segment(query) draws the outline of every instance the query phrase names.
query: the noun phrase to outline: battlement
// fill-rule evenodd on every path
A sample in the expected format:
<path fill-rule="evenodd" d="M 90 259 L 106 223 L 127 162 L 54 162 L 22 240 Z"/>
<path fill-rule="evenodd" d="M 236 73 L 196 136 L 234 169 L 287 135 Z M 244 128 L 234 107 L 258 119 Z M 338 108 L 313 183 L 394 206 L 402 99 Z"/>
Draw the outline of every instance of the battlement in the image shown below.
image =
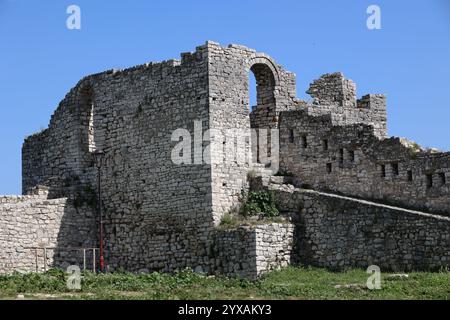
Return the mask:
<path fill-rule="evenodd" d="M 362 98 L 357 100 L 357 106 L 358 108 L 362 108 L 378 110 L 385 111 L 386 109 L 386 96 L 382 94 L 367 94 L 362 97 Z"/>
<path fill-rule="evenodd" d="M 331 106 L 356 107 L 356 85 L 352 80 L 344 78 L 344 75 L 340 72 L 335 73 L 327 74 L 323 75 L 312 83 L 306 93 L 310 94 L 314 99 L 313 104 L 325 106 Z"/>
<path fill-rule="evenodd" d="M 346 79 L 340 71 L 336 73 L 326 74 L 314 81 L 306 92 L 313 97 L 312 105 L 307 106 L 310 115 L 331 114 L 334 125 L 346 125 L 356 123 L 364 123 L 372 125 L 375 129 L 375 134 L 381 138 L 386 137 L 387 131 L 386 96 L 381 94 L 370 94 L 364 95 L 361 99 L 357 99 L 356 89 L 356 85 L 351 79 Z"/>
<path fill-rule="evenodd" d="M 410 208 L 450 215 L 450 202 L 448 196 L 450 192 L 450 152 L 431 152 L 418 145 L 396 137 L 382 139 L 376 135 L 376 129 L 371 125 L 360 123 L 348 125 L 336 125 L 330 115 L 313 116 L 302 110 L 282 112 L 280 119 L 280 166 L 282 172 L 289 172 L 298 178 L 300 184 L 308 185 L 315 189 L 335 192 Z"/>
<path fill-rule="evenodd" d="M 379 94 L 370 94 L 364 95 L 361 99 L 357 99 L 356 90 L 356 84 L 351 80 L 344 77 L 343 73 L 339 72 L 328 74 L 323 75 L 312 83 L 306 93 L 310 94 L 313 98 L 313 104 L 319 106 L 338 106 L 350 108 L 355 107 L 360 108 L 385 110 L 386 106 L 386 99 L 385 95 Z"/>

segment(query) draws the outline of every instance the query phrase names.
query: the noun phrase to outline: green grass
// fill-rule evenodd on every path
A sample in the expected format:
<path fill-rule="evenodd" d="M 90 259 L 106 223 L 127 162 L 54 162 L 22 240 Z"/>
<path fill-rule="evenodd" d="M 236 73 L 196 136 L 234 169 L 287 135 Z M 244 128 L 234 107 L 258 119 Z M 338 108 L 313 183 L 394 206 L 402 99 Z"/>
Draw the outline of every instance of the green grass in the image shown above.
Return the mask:
<path fill-rule="evenodd" d="M 190 271 L 183 271 L 173 275 L 159 273 L 143 274 L 118 273 L 97 275 L 90 273 L 83 273 L 82 288 L 79 292 L 70 290 L 66 287 L 66 275 L 63 271 L 52 270 L 44 274 L 16 274 L 8 276 L 0 276 L 0 299 L 16 299 L 19 294 L 23 295 L 27 299 L 450 299 L 450 271 L 444 271 L 433 273 L 409 273 L 409 278 L 399 278 L 389 279 L 387 274 L 382 274 L 381 290 L 370 290 L 364 287 L 369 276 L 364 270 L 351 270 L 344 272 L 336 273 L 316 268 L 298 268 L 290 267 L 279 271 L 271 272 L 258 281 L 252 282 L 245 280 L 233 279 L 221 277 L 209 277 L 196 274 Z"/>

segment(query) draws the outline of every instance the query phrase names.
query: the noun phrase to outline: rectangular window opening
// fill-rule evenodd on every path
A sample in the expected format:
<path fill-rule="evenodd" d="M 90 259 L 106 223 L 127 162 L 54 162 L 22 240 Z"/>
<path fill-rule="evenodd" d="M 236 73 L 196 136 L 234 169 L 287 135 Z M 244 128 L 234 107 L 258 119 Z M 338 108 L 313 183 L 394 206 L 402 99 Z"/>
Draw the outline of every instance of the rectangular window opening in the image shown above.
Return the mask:
<path fill-rule="evenodd" d="M 307 136 L 302 136 L 302 144 L 303 148 L 307 148 L 308 145 Z"/>
<path fill-rule="evenodd" d="M 381 165 L 381 177 L 384 178 L 386 177 L 386 167 L 385 165 Z"/>
<path fill-rule="evenodd" d="M 445 185 L 446 183 L 446 178 L 445 173 L 439 173 L 439 177 L 440 179 L 441 185 Z"/>
<path fill-rule="evenodd" d="M 349 160 L 352 162 L 356 161 L 355 160 L 355 151 L 351 150 L 349 150 Z"/>
<path fill-rule="evenodd" d="M 407 180 L 411 182 L 412 180 L 413 182 L 413 175 L 411 170 L 408 170 L 407 173 Z"/>
<path fill-rule="evenodd" d="M 399 174 L 399 164 L 397 163 L 393 163 L 391 164 L 392 168 L 393 175 L 394 175 L 398 176 Z"/>
<path fill-rule="evenodd" d="M 294 130 L 292 129 L 290 129 L 289 134 L 289 142 L 292 143 L 294 142 Z"/>
<path fill-rule="evenodd" d="M 325 139 L 322 141 L 323 147 L 323 149 L 324 151 L 328 151 L 328 141 L 329 140 Z"/>
<path fill-rule="evenodd" d="M 326 166 L 327 172 L 328 174 L 332 173 L 332 164 L 331 163 L 327 163 Z"/>
<path fill-rule="evenodd" d="M 433 175 L 431 174 L 426 174 L 426 182 L 427 188 L 432 188 L 433 186 Z"/>
<path fill-rule="evenodd" d="M 341 165 L 344 163 L 344 149 L 340 149 L 339 152 L 339 161 Z"/>

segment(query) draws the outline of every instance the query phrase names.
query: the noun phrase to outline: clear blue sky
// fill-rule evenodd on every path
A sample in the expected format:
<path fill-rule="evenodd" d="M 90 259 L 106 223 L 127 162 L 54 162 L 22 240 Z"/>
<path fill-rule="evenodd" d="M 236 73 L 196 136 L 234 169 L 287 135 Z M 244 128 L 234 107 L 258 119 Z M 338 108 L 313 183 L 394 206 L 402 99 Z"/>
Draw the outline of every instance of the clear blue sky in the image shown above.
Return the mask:
<path fill-rule="evenodd" d="M 310 1 L 288 0 L 266 1 L 259 0 L 195 1 L 157 1 L 45 0 L 40 1 L 0 0 L 0 112 L 0 194 L 21 194 L 21 147 L 24 137 L 47 126 L 51 115 L 62 98 L 83 76 L 113 68 L 123 68 L 151 61 L 179 58 L 179 52 L 190 51 L 207 40 L 213 40 L 225 45 L 232 43 L 243 44 L 269 54 L 287 69 L 297 74 L 297 90 L 299 98 L 309 98 L 304 92 L 312 80 L 327 72 L 341 71 L 357 83 L 358 96 L 368 93 L 385 93 L 388 97 L 389 135 L 408 137 L 424 145 L 450 150 L 450 0 L 387 1 L 375 0 Z M 67 30 L 66 25 L 66 8 L 73 3 L 81 7 L 82 30 Z M 372 3 L 381 7 L 382 30 L 368 30 L 366 26 L 366 9 Z"/>

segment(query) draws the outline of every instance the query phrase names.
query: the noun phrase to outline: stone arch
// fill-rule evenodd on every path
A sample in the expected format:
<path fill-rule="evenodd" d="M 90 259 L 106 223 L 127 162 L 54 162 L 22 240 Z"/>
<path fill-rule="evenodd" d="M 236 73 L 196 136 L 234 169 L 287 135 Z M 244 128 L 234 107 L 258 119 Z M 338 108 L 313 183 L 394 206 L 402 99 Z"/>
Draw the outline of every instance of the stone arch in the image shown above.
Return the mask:
<path fill-rule="evenodd" d="M 276 87 L 279 85 L 279 76 L 277 68 L 274 62 L 270 58 L 263 56 L 255 56 L 249 60 L 247 67 L 248 73 L 252 72 L 255 77 L 256 81 L 256 100 L 258 108 L 268 108 L 275 107 L 276 96 L 275 98 Z"/>
<path fill-rule="evenodd" d="M 258 55 L 252 56 L 248 61 L 247 66 L 248 72 L 255 64 L 259 64 L 264 65 L 269 69 L 270 69 L 274 77 L 275 85 L 275 87 L 279 86 L 280 80 L 279 73 L 277 65 L 274 60 L 266 55 L 262 54 L 263 55 Z"/>
<path fill-rule="evenodd" d="M 263 129 L 268 129 L 277 127 L 276 112 L 276 105 L 277 93 L 280 81 L 277 67 L 271 58 L 264 56 L 254 56 L 247 62 L 248 73 L 252 72 L 256 80 L 256 96 L 257 104 L 250 114 L 250 123 L 252 129 L 257 129 L 258 138 L 252 140 L 252 149 L 255 155 L 256 162 L 265 164 L 271 161 L 272 151 L 272 138 L 270 130 L 260 130 Z"/>

